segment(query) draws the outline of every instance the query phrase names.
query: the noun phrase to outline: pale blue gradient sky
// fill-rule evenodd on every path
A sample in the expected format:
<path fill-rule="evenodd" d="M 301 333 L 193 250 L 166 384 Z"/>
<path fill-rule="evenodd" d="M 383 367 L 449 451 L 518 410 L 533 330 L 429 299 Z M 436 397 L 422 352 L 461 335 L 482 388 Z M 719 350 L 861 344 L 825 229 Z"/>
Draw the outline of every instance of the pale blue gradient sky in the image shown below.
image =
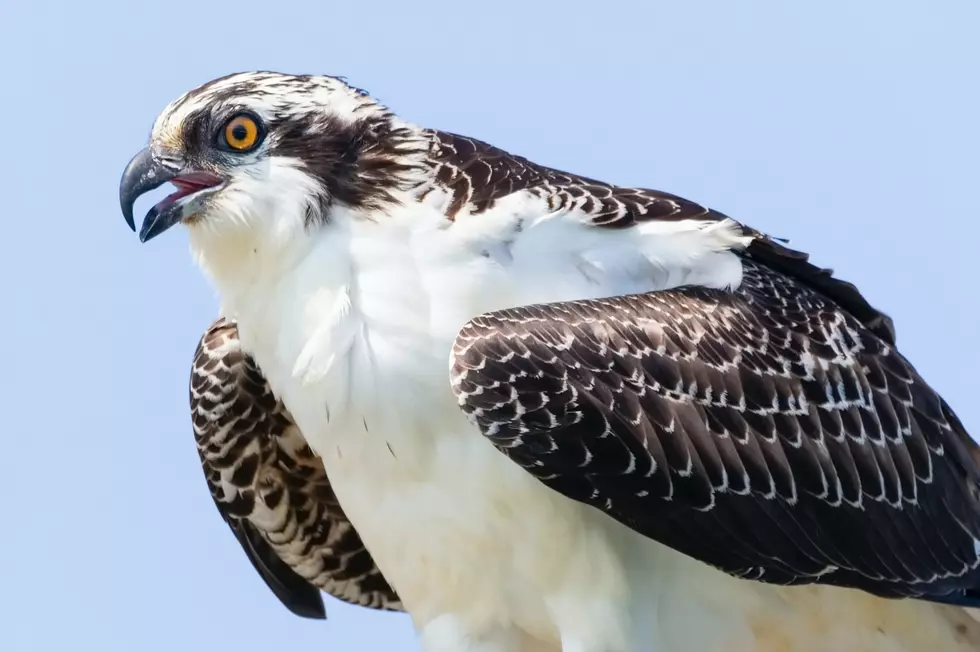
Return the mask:
<path fill-rule="evenodd" d="M 254 572 L 212 505 L 198 466 L 187 414 L 187 368 L 197 337 L 215 313 L 216 300 L 188 257 L 186 233 L 177 229 L 145 246 L 125 227 L 117 205 L 117 181 L 125 163 L 143 144 L 156 113 L 176 95 L 215 76 L 252 68 L 342 74 L 415 122 L 476 136 L 550 165 L 619 183 L 651 186 L 695 199 L 792 242 L 861 287 L 873 302 L 896 318 L 901 348 L 976 432 L 980 432 L 980 402 L 976 401 L 979 210 L 975 204 L 980 146 L 978 83 L 980 6 L 974 0 L 917 2 L 893 0 L 618 2 L 428 2 L 198 1 L 50 3 L 3 0 L 0 6 L 0 94 L 2 225 L 0 341 L 5 368 L 0 462 L 5 488 L 0 528 L 0 649 L 13 652 L 98 649 L 102 652 L 198 650 L 416 650 L 407 617 L 357 610 L 328 598 L 328 622 L 300 621 L 281 607 Z"/>

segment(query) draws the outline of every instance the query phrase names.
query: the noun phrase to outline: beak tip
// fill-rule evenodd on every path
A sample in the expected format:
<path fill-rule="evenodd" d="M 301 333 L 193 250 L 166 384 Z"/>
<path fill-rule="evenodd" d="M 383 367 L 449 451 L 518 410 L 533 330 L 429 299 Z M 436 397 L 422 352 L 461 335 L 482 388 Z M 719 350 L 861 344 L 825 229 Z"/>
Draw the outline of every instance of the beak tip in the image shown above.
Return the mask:
<path fill-rule="evenodd" d="M 175 172 L 163 167 L 155 161 L 148 147 L 139 152 L 129 163 L 124 171 L 120 181 L 119 194 L 120 207 L 126 222 L 132 231 L 136 232 L 133 210 L 136 199 L 143 194 L 158 187 L 173 177 Z M 142 232 L 140 240 L 145 241 Z"/>
<path fill-rule="evenodd" d="M 139 231 L 139 239 L 141 243 L 145 243 L 159 235 L 178 222 L 177 215 L 172 211 L 165 211 L 161 213 L 157 207 L 153 207 L 146 216 Z"/>

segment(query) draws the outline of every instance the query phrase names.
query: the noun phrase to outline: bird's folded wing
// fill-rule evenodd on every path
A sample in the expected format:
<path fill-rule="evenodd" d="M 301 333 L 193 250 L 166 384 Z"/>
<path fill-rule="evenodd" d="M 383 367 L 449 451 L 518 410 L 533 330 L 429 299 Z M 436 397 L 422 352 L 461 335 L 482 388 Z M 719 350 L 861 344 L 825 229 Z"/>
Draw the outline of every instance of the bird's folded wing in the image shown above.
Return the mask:
<path fill-rule="evenodd" d="M 350 603 L 387 610 L 402 610 L 399 598 L 386 581 L 336 499 L 321 461 L 309 449 L 283 405 L 276 399 L 254 361 L 241 350 L 235 323 L 221 318 L 208 329 L 197 348 L 191 375 L 190 398 L 194 431 L 205 477 L 215 503 L 259 575 L 285 606 L 300 617 L 325 618 L 321 590 Z"/>
<path fill-rule="evenodd" d="M 876 332 L 811 288 L 747 256 L 743 283 L 734 293 L 689 287 L 642 295 L 524 307 L 481 315 L 463 327 L 453 347 L 452 382 L 460 406 L 501 451 L 556 491 L 599 508 L 640 533 L 735 575 L 784 584 L 816 582 L 861 588 L 885 596 L 916 596 L 965 602 L 980 600 L 980 472 L 971 452 L 976 448 L 951 410 L 892 346 L 890 324 Z"/>

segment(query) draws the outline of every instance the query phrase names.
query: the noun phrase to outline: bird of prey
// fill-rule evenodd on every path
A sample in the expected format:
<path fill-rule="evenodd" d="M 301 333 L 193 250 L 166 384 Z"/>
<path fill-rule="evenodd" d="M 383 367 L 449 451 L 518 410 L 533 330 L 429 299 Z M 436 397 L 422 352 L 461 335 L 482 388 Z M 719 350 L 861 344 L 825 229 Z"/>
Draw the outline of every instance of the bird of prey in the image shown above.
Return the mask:
<path fill-rule="evenodd" d="M 472 138 L 416 126 L 341 78 L 251 71 L 213 80 L 173 101 L 157 116 L 148 147 L 133 158 L 121 178 L 120 202 L 131 228 L 135 199 L 169 181 L 177 188 L 146 214 L 139 236 L 145 242 L 179 223 L 187 226 L 194 258 L 221 297 L 221 314 L 235 320 L 243 351 L 255 362 L 253 385 L 264 379 L 322 463 L 339 504 L 414 622 L 424 652 L 776 652 L 980 650 L 980 626 L 966 608 L 980 604 L 980 473 L 976 447 L 953 411 L 896 348 L 894 324 L 854 287 L 778 241 L 715 210 L 665 192 L 614 185 L 549 168 Z M 230 403 L 224 418 L 275 415 L 269 401 Z M 245 381 L 204 367 L 200 382 L 234 390 Z"/>
<path fill-rule="evenodd" d="M 190 380 L 190 407 L 197 446 L 207 483 L 216 505 L 254 567 L 274 594 L 295 614 L 310 618 L 326 618 L 320 590 L 344 601 L 370 608 L 401 611 L 400 601 L 381 574 L 334 495 L 320 460 L 313 454 L 281 402 L 277 400 L 251 358 L 242 351 L 234 322 L 221 317 L 207 329 L 195 352 Z"/>

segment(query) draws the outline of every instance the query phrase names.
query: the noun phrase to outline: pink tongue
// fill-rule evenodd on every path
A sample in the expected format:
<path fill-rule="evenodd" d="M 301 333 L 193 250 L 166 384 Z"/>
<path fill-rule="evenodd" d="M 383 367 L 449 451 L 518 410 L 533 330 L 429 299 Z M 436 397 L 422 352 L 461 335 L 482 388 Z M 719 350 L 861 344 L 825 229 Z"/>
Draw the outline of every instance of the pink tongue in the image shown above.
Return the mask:
<path fill-rule="evenodd" d="M 177 190 L 164 198 L 161 202 L 158 203 L 157 208 L 161 209 L 171 204 L 181 198 L 203 189 L 215 186 L 221 180 L 207 173 L 192 173 L 177 178 L 171 179 L 171 183 Z"/>
<path fill-rule="evenodd" d="M 209 173 L 203 172 L 194 172 L 182 175 L 170 180 L 174 185 L 189 192 L 217 185 L 221 182 L 221 179 Z"/>
<path fill-rule="evenodd" d="M 181 198 L 207 186 L 207 184 L 197 182 L 192 179 L 183 178 L 171 180 L 172 185 L 176 186 L 176 191 L 168 195 L 157 204 L 156 208 L 161 210 Z"/>
<path fill-rule="evenodd" d="M 186 178 L 182 179 L 178 179 L 172 180 L 172 184 L 178 188 L 178 193 L 174 193 L 182 195 L 190 193 L 205 187 L 205 184 L 189 179 Z"/>

